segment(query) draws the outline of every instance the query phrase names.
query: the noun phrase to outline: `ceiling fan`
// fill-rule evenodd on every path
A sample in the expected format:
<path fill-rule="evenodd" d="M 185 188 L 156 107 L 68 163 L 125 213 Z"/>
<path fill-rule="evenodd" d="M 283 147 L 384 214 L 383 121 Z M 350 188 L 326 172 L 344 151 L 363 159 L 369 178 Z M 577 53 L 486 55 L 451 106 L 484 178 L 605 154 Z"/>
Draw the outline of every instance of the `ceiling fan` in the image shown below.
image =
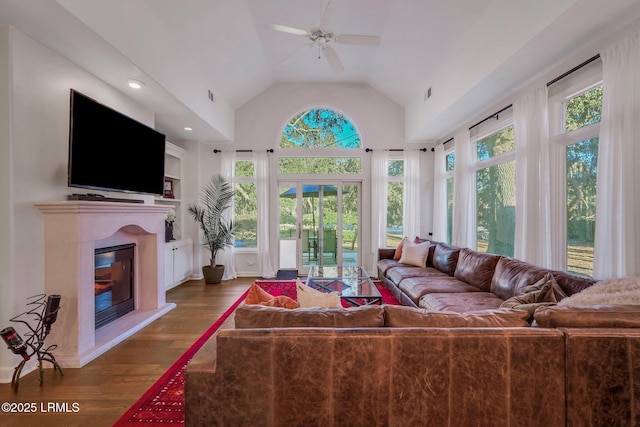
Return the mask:
<path fill-rule="evenodd" d="M 329 0 L 326 4 L 320 21 L 317 25 L 313 25 L 309 30 L 305 30 L 278 24 L 269 24 L 268 27 L 277 31 L 295 35 L 305 36 L 311 41 L 301 46 L 280 62 L 283 64 L 288 64 L 299 54 L 306 49 L 318 46 L 318 58 L 320 59 L 322 53 L 329 64 L 336 73 L 344 72 L 344 67 L 335 50 L 330 43 L 334 43 L 365 46 L 378 46 L 381 40 L 379 36 L 351 34 L 337 34 L 332 31 L 327 30 L 324 26 L 327 10 L 332 0 Z"/>

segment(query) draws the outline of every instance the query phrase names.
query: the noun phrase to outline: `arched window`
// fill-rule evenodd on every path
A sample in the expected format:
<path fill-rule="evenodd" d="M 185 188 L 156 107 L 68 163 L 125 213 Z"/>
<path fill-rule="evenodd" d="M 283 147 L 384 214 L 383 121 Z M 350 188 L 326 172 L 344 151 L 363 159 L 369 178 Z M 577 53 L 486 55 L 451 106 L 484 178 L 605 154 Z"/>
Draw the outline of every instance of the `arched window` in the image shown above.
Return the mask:
<path fill-rule="evenodd" d="M 362 173 L 361 144 L 360 136 L 354 124 L 342 114 L 331 109 L 323 108 L 313 108 L 304 111 L 292 117 L 284 127 L 280 139 L 279 147 L 288 150 L 285 154 L 280 156 L 278 160 L 280 174 L 328 174 L 332 175 L 341 174 L 353 175 Z M 352 153 L 345 153 L 345 149 L 355 151 Z"/>
<path fill-rule="evenodd" d="M 340 113 L 331 109 L 321 108 L 314 108 L 302 112 L 293 117 L 284 128 L 280 140 L 279 148 L 304 148 L 353 149 L 362 147 L 360 137 L 353 123 L 346 117 Z"/>

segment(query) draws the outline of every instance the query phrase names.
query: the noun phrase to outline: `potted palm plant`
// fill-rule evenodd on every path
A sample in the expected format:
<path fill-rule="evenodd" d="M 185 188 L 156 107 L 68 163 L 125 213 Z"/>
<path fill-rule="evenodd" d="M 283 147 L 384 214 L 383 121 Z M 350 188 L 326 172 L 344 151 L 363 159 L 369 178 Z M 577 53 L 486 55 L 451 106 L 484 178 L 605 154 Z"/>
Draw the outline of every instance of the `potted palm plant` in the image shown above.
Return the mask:
<path fill-rule="evenodd" d="M 188 211 L 198 225 L 203 234 L 203 244 L 211 253 L 210 264 L 202 267 L 204 277 L 207 284 L 220 283 L 224 274 L 224 265 L 215 265 L 217 252 L 234 244 L 234 224 L 232 220 L 225 221 L 223 217 L 224 210 L 230 209 L 235 192 L 230 182 L 220 175 L 213 175 L 207 185 L 202 188 L 200 198 L 201 204 L 192 204 L 188 206 Z"/>

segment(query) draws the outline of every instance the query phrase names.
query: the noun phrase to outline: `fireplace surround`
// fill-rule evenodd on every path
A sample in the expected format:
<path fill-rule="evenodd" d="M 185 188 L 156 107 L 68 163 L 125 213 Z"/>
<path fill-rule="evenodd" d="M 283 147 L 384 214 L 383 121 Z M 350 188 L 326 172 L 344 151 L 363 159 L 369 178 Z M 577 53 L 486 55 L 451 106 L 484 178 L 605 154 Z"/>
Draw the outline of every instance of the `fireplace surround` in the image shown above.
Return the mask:
<path fill-rule="evenodd" d="M 174 308 L 176 304 L 166 303 L 164 284 L 164 237 L 165 217 L 171 206 L 131 203 L 85 201 L 36 202 L 35 204 L 44 215 L 45 249 L 45 293 L 62 295 L 64 303 L 60 310 L 56 327 L 51 333 L 49 341 L 57 344 L 56 358 L 63 367 L 81 367 Z M 98 329 L 95 328 L 95 249 L 131 244 L 135 245 L 134 268 L 134 310 Z"/>

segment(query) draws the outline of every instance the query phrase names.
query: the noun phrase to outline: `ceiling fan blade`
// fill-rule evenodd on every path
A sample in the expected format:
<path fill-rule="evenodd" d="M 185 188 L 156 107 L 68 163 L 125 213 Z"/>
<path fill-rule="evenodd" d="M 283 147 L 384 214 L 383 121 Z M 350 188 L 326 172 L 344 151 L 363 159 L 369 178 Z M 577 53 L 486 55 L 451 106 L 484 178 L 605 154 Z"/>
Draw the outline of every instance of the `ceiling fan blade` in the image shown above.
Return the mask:
<path fill-rule="evenodd" d="M 322 49 L 323 54 L 332 68 L 336 73 L 340 73 L 344 71 L 344 67 L 338 56 L 334 49 L 330 46 L 324 46 Z"/>
<path fill-rule="evenodd" d="M 332 0 L 328 0 L 325 5 L 324 9 L 322 12 L 321 18 L 319 24 L 318 24 L 320 29 L 322 29 L 324 28 L 325 20 L 327 13 L 327 11 Z"/>
<path fill-rule="evenodd" d="M 301 53 L 306 49 L 313 47 L 313 43 L 307 43 L 307 44 L 300 46 L 289 55 L 283 59 L 280 63 L 281 65 L 285 65 L 289 64 Z"/>
<path fill-rule="evenodd" d="M 310 34 L 305 30 L 300 29 L 272 23 L 267 25 L 270 28 L 274 30 L 291 34 L 298 35 L 309 36 Z"/>
<path fill-rule="evenodd" d="M 347 34 L 335 35 L 335 40 L 337 43 L 354 45 L 371 46 L 379 46 L 382 39 L 378 36 L 361 35 Z"/>

